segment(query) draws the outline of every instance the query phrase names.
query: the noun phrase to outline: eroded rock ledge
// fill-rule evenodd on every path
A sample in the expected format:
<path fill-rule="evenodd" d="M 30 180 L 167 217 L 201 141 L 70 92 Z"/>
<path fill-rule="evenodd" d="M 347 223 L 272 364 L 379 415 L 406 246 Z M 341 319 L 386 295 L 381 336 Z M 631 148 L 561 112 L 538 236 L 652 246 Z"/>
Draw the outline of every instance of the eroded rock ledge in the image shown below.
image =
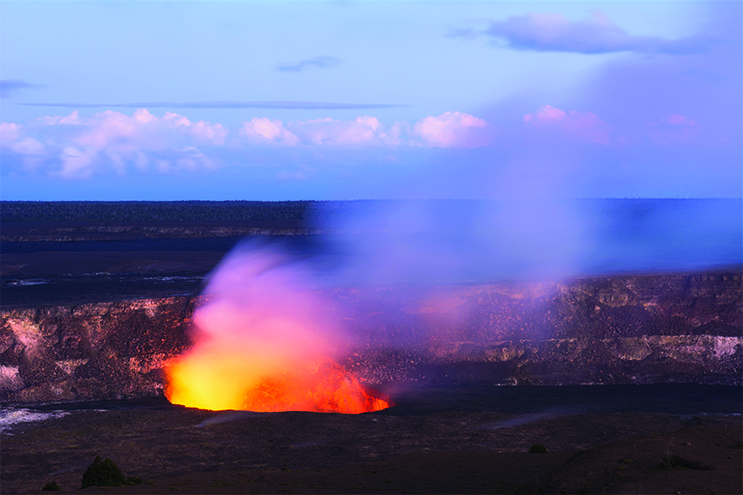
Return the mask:
<path fill-rule="evenodd" d="M 560 283 L 541 283 L 378 287 L 333 289 L 324 292 L 332 310 L 355 337 L 357 343 L 347 349 L 345 365 L 370 383 L 416 380 L 438 383 L 485 381 L 506 384 L 604 384 L 665 382 L 669 381 L 741 385 L 743 366 L 743 273 L 731 271 L 677 275 L 646 275 L 582 278 Z M 188 326 L 199 297 L 172 297 L 30 309 L 5 309 L 0 312 L 0 401 L 20 403 L 150 396 L 162 394 L 168 362 L 189 347 Z"/>

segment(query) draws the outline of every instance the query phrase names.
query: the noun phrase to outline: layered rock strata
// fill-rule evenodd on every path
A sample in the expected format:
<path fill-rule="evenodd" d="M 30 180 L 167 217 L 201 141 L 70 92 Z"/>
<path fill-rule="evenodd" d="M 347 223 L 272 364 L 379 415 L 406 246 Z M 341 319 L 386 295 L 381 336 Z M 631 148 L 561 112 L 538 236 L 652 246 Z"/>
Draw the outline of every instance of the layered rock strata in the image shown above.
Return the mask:
<path fill-rule="evenodd" d="M 670 381 L 740 385 L 743 368 L 743 273 L 732 272 L 582 278 L 560 283 L 536 283 L 338 288 L 322 292 L 333 312 L 356 339 L 346 350 L 344 364 L 370 383 L 416 380 L 437 383 L 484 381 L 505 384 L 601 384 L 666 382 Z M 187 296 L 64 306 L 0 310 L 0 401 L 21 403 L 151 396 L 161 394 L 166 381 L 165 367 L 191 344 L 188 331 L 192 314 L 200 298 Z"/>

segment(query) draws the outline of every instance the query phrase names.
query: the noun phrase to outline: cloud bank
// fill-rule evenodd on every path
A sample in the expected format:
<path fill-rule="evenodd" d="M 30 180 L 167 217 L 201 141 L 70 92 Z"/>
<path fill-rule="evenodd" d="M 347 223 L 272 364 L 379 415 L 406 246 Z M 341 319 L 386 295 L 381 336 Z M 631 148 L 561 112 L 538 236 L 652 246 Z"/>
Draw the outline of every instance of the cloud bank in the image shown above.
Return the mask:
<path fill-rule="evenodd" d="M 221 125 L 202 121 L 193 123 L 185 117 L 168 112 L 162 117 L 156 117 L 146 110 L 142 109 L 134 112 L 131 116 L 110 110 L 96 114 L 88 118 L 81 118 L 76 111 L 66 116 L 49 116 L 40 118 L 25 126 L 11 123 L 0 123 L 0 147 L 3 155 L 10 159 L 10 163 L 19 162 L 21 172 L 33 172 L 39 169 L 50 175 L 66 179 L 87 179 L 102 172 L 113 172 L 124 175 L 129 168 L 142 172 L 153 170 L 161 173 L 214 169 L 218 163 L 203 154 L 197 146 L 219 146 L 224 144 L 228 131 Z"/>
<path fill-rule="evenodd" d="M 510 49 L 555 52 L 569 52 L 587 54 L 601 54 L 617 52 L 630 52 L 646 54 L 664 54 L 675 55 L 705 52 L 713 41 L 710 37 L 695 36 L 672 40 L 658 37 L 632 35 L 613 23 L 602 13 L 595 11 L 589 19 L 581 21 L 570 21 L 561 14 L 545 13 L 533 13 L 522 16 L 512 16 L 503 21 L 492 22 L 488 28 L 480 33 L 504 42 Z M 469 37 L 473 35 L 471 30 L 453 31 L 454 35 Z"/>
<path fill-rule="evenodd" d="M 96 175 L 143 173 L 188 173 L 217 169 L 226 159 L 239 160 L 241 155 L 259 150 L 274 151 L 284 148 L 298 148 L 305 151 L 343 149 L 350 151 L 368 149 L 474 148 L 488 144 L 490 128 L 485 120 L 460 112 L 447 112 L 438 116 L 427 116 L 416 123 L 398 122 L 386 127 L 374 116 L 360 116 L 353 120 L 339 120 L 327 118 L 285 122 L 264 117 L 254 117 L 233 131 L 220 124 L 203 121 L 193 122 L 183 115 L 167 112 L 159 117 L 144 109 L 138 109 L 130 115 L 110 110 L 82 118 L 76 110 L 65 116 L 45 116 L 24 125 L 13 123 L 0 123 L 0 149 L 5 163 L 4 172 L 23 173 L 39 173 L 66 179 L 88 179 Z"/>
<path fill-rule="evenodd" d="M 109 109 L 86 117 L 75 111 L 67 115 L 42 117 L 27 123 L 0 123 L 0 151 L 3 177 L 54 180 L 115 180 L 120 177 L 177 177 L 182 184 L 205 185 L 222 191 L 239 189 L 241 184 L 255 189 L 281 183 L 282 191 L 292 190 L 298 197 L 306 197 L 305 189 L 327 184 L 330 197 L 418 197 L 507 198 L 635 196 L 739 196 L 739 149 L 714 130 L 720 125 L 701 112 L 661 110 L 633 116 L 630 122 L 620 115 L 547 104 L 526 111 L 501 109 L 478 116 L 456 111 L 426 116 L 412 122 L 385 123 L 368 114 L 348 120 L 326 118 L 286 121 L 257 115 L 232 128 L 214 122 L 193 121 L 184 115 L 168 111 L 158 116 L 143 108 L 128 114 Z M 392 189 L 400 181 L 411 186 L 397 193 Z"/>

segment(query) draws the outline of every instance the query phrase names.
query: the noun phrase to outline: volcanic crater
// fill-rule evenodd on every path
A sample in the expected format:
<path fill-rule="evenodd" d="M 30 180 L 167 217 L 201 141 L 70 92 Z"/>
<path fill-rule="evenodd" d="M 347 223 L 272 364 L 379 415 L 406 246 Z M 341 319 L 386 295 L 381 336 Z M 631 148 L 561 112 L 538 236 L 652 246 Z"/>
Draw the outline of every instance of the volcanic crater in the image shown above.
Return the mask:
<path fill-rule="evenodd" d="M 338 366 L 397 402 L 396 407 L 360 415 L 319 414 L 310 412 L 258 413 L 243 411 L 214 412 L 171 405 L 163 398 L 169 365 L 194 346 L 193 313 L 205 305 L 205 277 L 243 235 L 270 235 L 302 250 L 320 233 L 296 221 L 172 222 L 13 222 L 4 217 L 0 325 L 0 389 L 4 418 L 58 411 L 57 417 L 3 426 L 2 493 L 34 492 L 54 478 L 65 491 L 78 488 L 81 474 L 97 454 L 114 459 L 127 474 L 150 480 L 153 484 L 116 488 L 120 492 L 251 493 L 366 493 L 400 491 L 440 493 L 704 492 L 741 493 L 740 407 L 743 360 L 743 274 L 737 266 L 684 273 L 635 273 L 541 282 L 488 282 L 326 287 L 312 293 L 353 338 L 343 344 Z M 664 450 L 715 466 L 711 471 L 660 470 Z M 532 444 L 544 444 L 548 454 L 527 454 Z"/>

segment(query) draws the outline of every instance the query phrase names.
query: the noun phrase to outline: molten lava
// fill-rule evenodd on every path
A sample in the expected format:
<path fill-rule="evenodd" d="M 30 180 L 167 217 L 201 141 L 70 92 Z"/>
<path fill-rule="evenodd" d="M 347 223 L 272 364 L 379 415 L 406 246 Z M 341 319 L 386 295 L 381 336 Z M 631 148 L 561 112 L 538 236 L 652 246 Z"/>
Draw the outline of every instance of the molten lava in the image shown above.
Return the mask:
<path fill-rule="evenodd" d="M 389 397 L 360 383 L 358 379 L 335 362 L 328 361 L 312 366 L 298 366 L 296 370 L 280 372 L 274 374 L 257 377 L 238 395 L 229 390 L 233 384 L 216 384 L 210 380 L 209 374 L 197 376 L 193 374 L 193 364 L 186 360 L 180 362 L 170 369 L 169 376 L 170 382 L 165 394 L 171 403 L 211 410 L 234 409 L 264 412 L 296 411 L 329 412 L 356 414 L 381 410 L 395 405 Z"/>
<path fill-rule="evenodd" d="M 318 300 L 302 283 L 301 276 L 271 253 L 238 251 L 227 258 L 212 277 L 206 292 L 207 302 L 194 312 L 194 347 L 169 366 L 166 396 L 174 404 L 213 410 L 229 409 L 262 412 L 297 411 L 332 412 L 354 414 L 381 410 L 395 405 L 387 396 L 367 387 L 334 360 L 345 338 L 326 313 L 327 302 Z"/>

